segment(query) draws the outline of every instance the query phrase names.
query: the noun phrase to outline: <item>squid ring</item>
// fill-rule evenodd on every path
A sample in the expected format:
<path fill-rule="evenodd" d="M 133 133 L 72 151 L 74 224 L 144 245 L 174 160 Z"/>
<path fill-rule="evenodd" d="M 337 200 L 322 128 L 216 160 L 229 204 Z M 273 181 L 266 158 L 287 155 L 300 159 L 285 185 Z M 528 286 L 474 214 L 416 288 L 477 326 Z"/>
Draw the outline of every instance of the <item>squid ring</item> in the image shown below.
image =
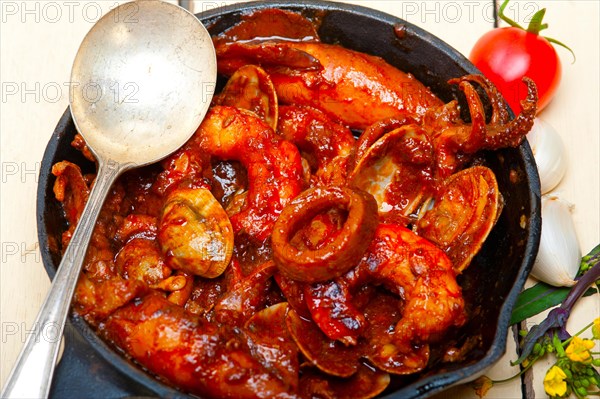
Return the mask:
<path fill-rule="evenodd" d="M 274 226 L 272 237 L 273 257 L 281 273 L 287 277 L 297 281 L 312 283 L 326 281 L 340 276 L 355 266 L 360 260 L 374 236 L 378 222 L 377 203 L 371 195 L 362 191 L 345 187 L 317 187 L 305 191 L 284 208 Z M 299 249 L 290 242 L 299 229 L 320 213 L 333 208 L 340 208 L 348 212 L 346 220 L 338 235 L 329 243 L 323 247 L 315 249 Z"/>

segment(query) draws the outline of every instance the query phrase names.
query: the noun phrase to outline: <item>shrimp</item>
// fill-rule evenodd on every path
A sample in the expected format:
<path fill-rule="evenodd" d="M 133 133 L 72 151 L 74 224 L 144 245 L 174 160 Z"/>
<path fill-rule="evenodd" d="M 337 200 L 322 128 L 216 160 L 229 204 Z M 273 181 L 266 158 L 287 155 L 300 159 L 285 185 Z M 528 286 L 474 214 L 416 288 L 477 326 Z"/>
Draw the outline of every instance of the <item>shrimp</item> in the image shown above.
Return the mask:
<path fill-rule="evenodd" d="M 245 205 L 241 211 L 230 218 L 235 234 L 242 232 L 259 241 L 264 241 L 270 236 L 274 223 L 285 205 L 301 192 L 303 186 L 301 158 L 297 148 L 292 144 L 277 137 L 270 127 L 251 112 L 227 106 L 214 106 L 207 114 L 192 140 L 199 149 L 220 159 L 240 161 L 247 170 L 249 186 Z"/>
<path fill-rule="evenodd" d="M 439 339 L 448 328 L 460 326 L 466 321 L 462 291 L 457 282 L 452 263 L 446 255 L 430 242 L 401 226 L 381 224 L 378 228 L 376 236 L 359 267 L 365 267 L 373 279 L 385 285 L 404 299 L 403 316 L 394 329 L 395 342 L 405 352 L 411 351 L 411 344 L 433 342 Z"/>
<path fill-rule="evenodd" d="M 352 302 L 352 292 L 370 282 L 383 285 L 398 296 L 402 303 L 402 317 L 394 327 L 394 343 L 402 353 L 411 354 L 415 344 L 425 344 L 438 340 L 449 327 L 462 325 L 466 320 L 464 312 L 464 300 L 450 260 L 443 252 L 428 241 L 402 226 L 391 224 L 380 224 L 375 233 L 375 237 L 358 265 L 342 277 L 332 281 L 311 286 L 305 290 L 306 302 L 315 321 L 324 333 L 334 339 L 339 339 L 349 343 L 355 342 L 365 329 L 365 320 L 361 313 Z"/>

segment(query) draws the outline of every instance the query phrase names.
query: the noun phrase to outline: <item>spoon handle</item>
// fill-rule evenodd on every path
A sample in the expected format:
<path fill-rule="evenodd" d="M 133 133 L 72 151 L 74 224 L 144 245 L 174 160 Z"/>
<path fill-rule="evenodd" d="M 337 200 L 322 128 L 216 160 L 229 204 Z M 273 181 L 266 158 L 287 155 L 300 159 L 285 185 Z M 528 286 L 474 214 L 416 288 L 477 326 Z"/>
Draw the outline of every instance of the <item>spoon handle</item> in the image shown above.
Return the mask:
<path fill-rule="evenodd" d="M 124 169 L 122 165 L 112 161 L 105 162 L 99 161 L 98 173 L 87 203 L 54 278 L 51 287 L 37 316 L 33 326 L 33 331 L 29 336 L 13 368 L 2 393 L 0 397 L 5 398 L 48 398 L 50 387 L 66 319 L 70 308 L 71 301 L 91 236 L 100 210 L 113 182 Z"/>

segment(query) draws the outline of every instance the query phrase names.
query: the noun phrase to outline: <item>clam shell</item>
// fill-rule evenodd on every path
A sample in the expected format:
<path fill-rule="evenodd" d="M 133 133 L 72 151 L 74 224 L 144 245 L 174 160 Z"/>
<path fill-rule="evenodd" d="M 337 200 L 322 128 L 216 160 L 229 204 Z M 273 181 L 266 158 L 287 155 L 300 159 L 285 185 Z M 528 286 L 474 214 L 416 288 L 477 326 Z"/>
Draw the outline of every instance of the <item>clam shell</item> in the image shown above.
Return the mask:
<path fill-rule="evenodd" d="M 166 257 L 169 265 L 176 269 L 182 270 L 201 277 L 213 278 L 218 276 L 225 270 L 231 259 L 234 241 L 233 229 L 230 221 L 225 211 L 207 188 L 185 188 L 173 191 L 168 197 L 162 212 L 159 228 L 158 239 L 163 253 Z"/>

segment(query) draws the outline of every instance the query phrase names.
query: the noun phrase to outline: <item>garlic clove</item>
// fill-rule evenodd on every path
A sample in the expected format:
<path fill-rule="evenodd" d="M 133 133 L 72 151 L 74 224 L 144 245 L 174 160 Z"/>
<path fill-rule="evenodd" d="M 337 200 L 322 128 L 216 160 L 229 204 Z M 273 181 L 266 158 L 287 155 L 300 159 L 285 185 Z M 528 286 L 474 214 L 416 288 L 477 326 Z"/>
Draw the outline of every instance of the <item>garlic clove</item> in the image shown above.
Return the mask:
<path fill-rule="evenodd" d="M 564 144 L 558 132 L 547 122 L 538 117 L 535 119 L 533 127 L 526 137 L 532 149 L 540 177 L 542 194 L 546 194 L 556 187 L 562 179 L 566 171 L 567 165 L 566 152 Z"/>
<path fill-rule="evenodd" d="M 553 286 L 571 286 L 575 284 L 574 279 L 578 272 L 582 256 L 571 214 L 572 205 L 554 195 L 547 195 L 542 198 L 542 230 L 539 250 L 530 275 Z"/>

